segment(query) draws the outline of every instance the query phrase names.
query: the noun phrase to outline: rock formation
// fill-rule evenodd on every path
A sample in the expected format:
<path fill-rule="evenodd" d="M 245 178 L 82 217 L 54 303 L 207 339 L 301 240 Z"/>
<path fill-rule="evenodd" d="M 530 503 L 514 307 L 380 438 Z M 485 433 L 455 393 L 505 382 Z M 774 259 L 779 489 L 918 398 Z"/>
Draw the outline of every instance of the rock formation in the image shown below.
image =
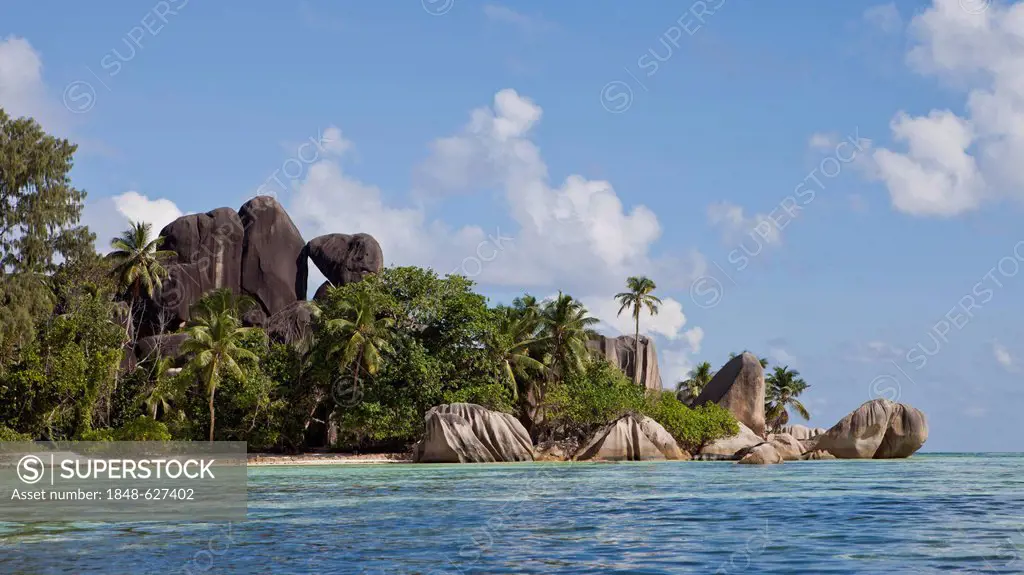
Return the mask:
<path fill-rule="evenodd" d="M 659 424 L 652 419 L 641 415 L 625 415 L 599 430 L 588 439 L 574 457 L 577 461 L 630 461 L 653 460 L 677 460 L 690 459 L 689 454 L 681 450 L 672 436 Z"/>
<path fill-rule="evenodd" d="M 144 337 L 139 339 L 134 350 L 135 356 L 138 362 L 156 358 L 157 356 L 164 357 L 178 357 L 182 343 L 188 338 L 185 333 L 177 333 L 175 334 L 163 334 Z"/>
<path fill-rule="evenodd" d="M 756 434 L 741 422 L 739 424 L 739 432 L 735 435 L 728 437 L 719 439 L 705 446 L 700 450 L 700 454 L 706 459 L 733 459 L 737 453 L 745 449 L 755 446 L 764 442 L 763 438 Z"/>
<path fill-rule="evenodd" d="M 797 424 L 784 426 L 778 429 L 778 433 L 785 433 L 790 435 L 794 438 L 801 441 L 806 440 L 813 439 L 822 434 L 827 430 L 823 428 L 811 428 L 804 425 Z"/>
<path fill-rule="evenodd" d="M 722 367 L 694 401 L 693 405 L 697 406 L 712 402 L 726 408 L 741 422 L 757 435 L 763 437 L 765 432 L 764 404 L 765 400 L 765 384 L 763 370 L 757 357 L 747 351 L 733 358 Z"/>
<path fill-rule="evenodd" d="M 312 309 L 306 301 L 296 301 L 267 319 L 265 323 L 265 329 L 268 336 L 274 341 L 282 343 L 291 344 L 306 340 L 311 334 L 313 319 Z"/>
<path fill-rule="evenodd" d="M 817 438 L 815 449 L 828 452 L 840 459 L 870 459 L 905 458 L 917 451 L 927 441 L 928 431 L 926 419 L 923 413 L 915 408 L 885 399 L 876 399 L 865 403 L 842 419 L 825 433 Z"/>
<path fill-rule="evenodd" d="M 793 461 L 800 460 L 804 450 L 803 445 L 795 438 L 791 435 L 786 433 L 769 434 L 768 443 L 772 445 L 784 461 Z"/>
<path fill-rule="evenodd" d="M 634 359 L 634 337 L 630 335 L 625 335 L 617 337 L 609 337 L 602 335 L 596 335 L 587 342 L 587 347 L 602 356 L 611 364 L 616 366 L 628 377 L 635 380 L 636 375 L 636 363 Z M 646 388 L 653 390 L 662 390 L 662 384 L 654 342 L 651 338 L 641 335 L 640 340 L 639 352 L 640 360 L 639 365 L 640 373 L 638 382 Z"/>
<path fill-rule="evenodd" d="M 534 460 L 532 441 L 526 430 L 513 416 L 503 413 L 491 411 L 479 405 L 463 403 L 434 406 L 425 415 L 426 432 L 423 439 L 413 447 L 414 461 L 420 463 L 474 463 L 528 461 Z"/>
<path fill-rule="evenodd" d="M 754 464 L 758 465 L 773 464 L 779 464 L 783 463 L 783 458 L 778 452 L 772 443 L 765 442 L 756 446 L 743 450 L 737 454 L 738 459 L 737 464 Z"/>
<path fill-rule="evenodd" d="M 177 258 L 167 267 L 168 277 L 164 279 L 160 288 L 146 307 L 146 317 L 139 331 L 144 335 L 161 332 L 161 328 L 170 331 L 178 329 L 189 317 L 189 308 L 208 291 L 220 288 L 230 288 L 235 294 L 240 292 L 243 227 L 238 214 L 232 208 L 219 208 L 203 214 L 192 214 L 180 217 L 163 228 L 159 235 L 165 237 L 160 249 L 174 251 Z"/>
<path fill-rule="evenodd" d="M 363 279 L 368 274 L 381 272 L 384 264 L 382 251 L 378 242 L 371 235 L 360 233 L 352 235 L 335 233 L 312 238 L 305 247 L 305 252 L 323 274 L 329 283 L 340 286 Z M 318 295 L 325 286 L 321 286 L 317 291 Z"/>
<path fill-rule="evenodd" d="M 277 314 L 295 302 L 306 298 L 307 282 L 307 259 L 303 251 L 305 243 L 298 230 L 287 213 L 274 197 L 258 196 L 246 202 L 239 210 L 239 215 L 244 231 L 242 246 L 240 274 L 240 289 L 256 300 L 267 317 Z"/>

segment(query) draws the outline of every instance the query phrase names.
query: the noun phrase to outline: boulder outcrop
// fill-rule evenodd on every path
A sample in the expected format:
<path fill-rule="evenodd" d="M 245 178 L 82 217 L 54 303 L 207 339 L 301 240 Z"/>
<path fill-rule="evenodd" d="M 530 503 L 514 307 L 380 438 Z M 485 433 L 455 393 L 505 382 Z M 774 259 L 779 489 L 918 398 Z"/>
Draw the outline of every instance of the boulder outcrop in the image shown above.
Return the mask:
<path fill-rule="evenodd" d="M 765 442 L 756 446 L 743 450 L 737 454 L 738 459 L 737 464 L 753 464 L 758 465 L 775 464 L 779 464 L 783 463 L 783 458 L 778 452 L 772 443 Z"/>
<path fill-rule="evenodd" d="M 813 428 L 803 425 L 797 424 L 784 426 L 778 429 L 778 433 L 785 433 L 790 435 L 794 438 L 801 441 L 806 440 L 813 439 L 822 434 L 827 430 L 823 428 Z"/>
<path fill-rule="evenodd" d="M 418 463 L 474 463 L 528 461 L 534 460 L 533 447 L 530 437 L 521 423 L 509 414 L 492 411 L 475 404 L 458 403 L 434 406 L 425 415 L 426 432 L 423 439 L 413 447 L 414 461 Z"/>
<path fill-rule="evenodd" d="M 793 461 L 800 460 L 804 450 L 803 444 L 791 435 L 786 433 L 769 434 L 768 443 L 772 445 L 784 461 Z"/>
<path fill-rule="evenodd" d="M 632 461 L 655 460 L 683 460 L 690 459 L 690 455 L 681 450 L 672 436 L 659 424 L 652 419 L 641 415 L 625 415 L 597 431 L 587 440 L 574 457 L 577 461 Z"/>
<path fill-rule="evenodd" d="M 135 356 L 138 362 L 141 362 L 159 357 L 164 357 L 177 358 L 180 354 L 180 350 L 181 346 L 187 338 L 187 334 L 182 333 L 174 334 L 163 334 L 144 337 L 139 339 L 134 350 Z"/>
<path fill-rule="evenodd" d="M 296 301 L 267 319 L 265 323 L 265 329 L 268 336 L 274 341 L 287 344 L 291 344 L 308 339 L 312 332 L 313 312 L 309 304 L 304 301 Z"/>
<path fill-rule="evenodd" d="M 297 228 L 283 207 L 272 196 L 257 196 L 244 203 L 238 212 L 243 231 L 240 276 L 240 289 L 255 298 L 268 318 L 280 312 L 295 302 L 306 298 L 308 265 L 304 252 L 305 243 Z"/>
<path fill-rule="evenodd" d="M 876 399 L 865 403 L 849 414 L 817 439 L 814 449 L 825 451 L 840 459 L 872 459 L 905 458 L 917 451 L 927 441 L 928 431 L 926 419 L 922 412 L 910 406 L 885 399 Z"/>
<path fill-rule="evenodd" d="M 352 235 L 337 233 L 315 237 L 305 245 L 305 252 L 329 282 L 335 285 L 344 285 L 361 280 L 368 274 L 381 272 L 384 265 L 383 255 L 379 244 L 373 236 L 361 233 Z"/>
<path fill-rule="evenodd" d="M 237 212 L 230 208 L 219 208 L 203 214 L 192 214 L 179 217 L 159 231 L 164 240 L 159 249 L 176 252 L 175 260 L 167 266 L 168 275 L 146 308 L 146 316 L 140 333 L 146 335 L 158 332 L 163 328 L 169 331 L 178 329 L 189 317 L 189 308 L 211 289 L 228 288 L 239 294 L 241 283 L 241 265 L 244 228 Z"/>
<path fill-rule="evenodd" d="M 712 402 L 729 410 L 739 422 L 745 425 L 757 435 L 763 437 L 765 432 L 765 417 L 764 413 L 765 393 L 765 383 L 763 369 L 758 358 L 749 352 L 745 352 L 733 358 L 721 368 L 694 401 L 693 405 L 697 406 Z"/>
<path fill-rule="evenodd" d="M 634 336 L 628 335 L 612 337 L 600 335 L 595 335 L 587 343 L 587 347 L 606 359 L 611 364 L 616 366 L 629 378 L 636 380 L 636 370 L 639 365 L 639 378 L 638 383 L 648 389 L 655 390 L 662 390 L 662 384 L 654 342 L 651 338 L 641 335 L 639 339 L 639 363 L 634 360 L 635 350 Z"/>
<path fill-rule="evenodd" d="M 719 439 L 705 446 L 700 450 L 700 454 L 708 459 L 731 459 L 735 457 L 737 453 L 743 450 L 760 444 L 764 442 L 763 438 L 755 433 L 742 423 L 739 423 L 739 432 L 735 435 L 728 437 Z"/>

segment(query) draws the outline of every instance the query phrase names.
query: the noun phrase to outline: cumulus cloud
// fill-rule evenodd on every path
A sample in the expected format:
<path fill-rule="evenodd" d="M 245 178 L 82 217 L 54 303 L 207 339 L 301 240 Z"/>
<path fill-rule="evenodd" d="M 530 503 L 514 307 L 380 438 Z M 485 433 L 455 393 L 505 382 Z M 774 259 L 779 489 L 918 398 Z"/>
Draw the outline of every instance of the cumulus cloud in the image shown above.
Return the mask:
<path fill-rule="evenodd" d="M 96 250 L 102 253 L 109 251 L 110 240 L 117 236 L 135 221 L 142 221 L 152 225 L 154 235 L 170 222 L 184 214 L 171 200 L 160 198 L 151 200 L 146 196 L 134 191 L 129 191 L 122 194 L 89 202 L 84 208 L 81 221 L 96 235 Z"/>
<path fill-rule="evenodd" d="M 640 333 L 650 335 L 661 335 L 671 340 L 681 336 L 681 331 L 687 322 L 681 303 L 672 298 L 663 298 L 658 314 L 652 316 L 646 308 L 641 308 L 640 321 Z M 622 334 L 634 335 L 636 328 L 631 309 L 623 310 L 622 314 L 618 315 L 620 304 L 610 297 L 586 297 L 581 300 L 592 316 L 601 320 L 605 327 Z"/>
<path fill-rule="evenodd" d="M 907 56 L 908 64 L 919 73 L 932 76 L 966 93 L 966 105 L 962 113 L 941 109 L 931 110 L 927 115 L 913 116 L 901 111 L 893 119 L 891 127 L 895 141 L 906 145 L 905 153 L 882 148 L 875 151 L 876 176 L 886 184 L 895 209 L 917 216 L 949 217 L 975 210 L 986 202 L 1007 198 L 1024 200 L 1024 171 L 1018 159 L 1024 155 L 1024 60 L 1024 43 L 1020 42 L 1020 32 L 1024 17 L 1024 2 L 1007 5 L 993 3 L 979 14 L 963 10 L 960 0 L 935 0 L 933 5 L 912 20 L 909 29 L 914 44 Z"/>
<path fill-rule="evenodd" d="M 391 201 L 383 191 L 347 173 L 343 158 L 324 158 L 311 166 L 305 179 L 298 184 L 288 209 L 307 236 L 333 232 L 368 232 L 379 240 L 388 263 L 424 265 L 440 270 L 466 273 L 482 284 L 523 288 L 562 288 L 578 296 L 614 294 L 626 276 L 644 273 L 657 277 L 663 286 L 686 285 L 703 261 L 691 253 L 673 259 L 651 257 L 651 247 L 662 232 L 656 215 L 644 206 L 625 207 L 610 183 L 572 174 L 559 184 L 552 184 L 538 146 L 531 140 L 531 132 L 543 116 L 542 108 L 529 99 L 508 88 L 496 94 L 492 105 L 473 110 L 466 125 L 454 134 L 431 142 L 429 156 L 416 170 L 416 197 L 443 198 L 447 195 L 501 191 L 513 226 L 509 229 L 484 229 L 478 226 L 453 227 L 430 215 L 428 202 Z"/>

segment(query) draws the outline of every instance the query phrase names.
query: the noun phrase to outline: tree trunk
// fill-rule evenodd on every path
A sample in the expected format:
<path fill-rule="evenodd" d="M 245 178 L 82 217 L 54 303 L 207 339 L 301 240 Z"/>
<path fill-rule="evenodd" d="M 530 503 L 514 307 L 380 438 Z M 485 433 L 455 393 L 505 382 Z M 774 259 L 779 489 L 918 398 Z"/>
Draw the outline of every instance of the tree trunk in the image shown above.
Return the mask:
<path fill-rule="evenodd" d="M 208 383 L 209 391 L 209 405 L 210 419 L 209 440 L 212 444 L 214 440 L 215 420 L 214 395 L 215 397 L 216 388 L 214 384 L 214 378 L 216 377 L 217 369 L 216 359 L 213 359 L 212 361 Z"/>
<path fill-rule="evenodd" d="M 639 385 L 640 379 L 639 374 L 640 370 L 639 351 L 639 311 L 635 318 L 635 326 L 634 357 L 634 382 Z"/>

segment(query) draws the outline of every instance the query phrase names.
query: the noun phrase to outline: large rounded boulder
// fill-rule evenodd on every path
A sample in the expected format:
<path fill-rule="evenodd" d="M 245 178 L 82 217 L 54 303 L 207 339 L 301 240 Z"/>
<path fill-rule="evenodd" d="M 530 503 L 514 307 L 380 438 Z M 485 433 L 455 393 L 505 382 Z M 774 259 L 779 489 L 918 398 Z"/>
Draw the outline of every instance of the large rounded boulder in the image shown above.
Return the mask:
<path fill-rule="evenodd" d="M 423 439 L 413 447 L 413 458 L 416 463 L 477 463 L 534 461 L 533 445 L 529 435 L 521 423 L 509 414 L 488 410 L 482 406 L 466 403 L 456 403 L 432 407 L 425 415 L 426 432 Z"/>
<path fill-rule="evenodd" d="M 330 283 L 339 286 L 359 281 L 367 275 L 382 271 L 384 263 L 381 247 L 372 235 L 360 233 L 352 235 L 337 233 L 315 237 L 305 245 L 305 252 Z"/>
<path fill-rule="evenodd" d="M 708 403 L 715 403 L 729 410 L 739 422 L 745 425 L 757 435 L 763 437 L 765 433 L 765 417 L 764 413 L 765 393 L 765 383 L 763 369 L 758 358 L 749 352 L 745 352 L 733 358 L 721 368 L 694 401 L 693 405 L 698 406 Z"/>
<path fill-rule="evenodd" d="M 690 458 L 688 454 L 680 449 L 676 441 L 662 426 L 652 419 L 641 415 L 625 415 L 594 433 L 583 445 L 573 459 L 580 461 L 632 461 L 655 460 L 684 460 Z"/>
<path fill-rule="evenodd" d="M 816 439 L 815 450 L 825 451 L 841 459 L 884 459 L 909 457 L 923 446 L 928 436 L 928 427 L 924 413 L 910 406 L 885 399 L 875 399 L 861 405 Z"/>
<path fill-rule="evenodd" d="M 238 213 L 230 208 L 219 208 L 203 214 L 192 214 L 179 217 L 161 230 L 159 235 L 164 239 L 159 249 L 175 252 L 175 258 L 166 265 L 168 276 L 146 306 L 142 335 L 176 330 L 188 319 L 191 306 L 209 291 L 220 288 L 228 288 L 238 294 L 241 284 L 241 266 L 244 228 Z"/>
<path fill-rule="evenodd" d="M 245 230 L 242 243 L 240 288 L 257 301 L 267 318 L 306 298 L 308 265 L 304 252 L 305 243 L 293 221 L 277 200 L 270 196 L 257 196 L 246 202 L 239 210 L 239 216 Z"/>

